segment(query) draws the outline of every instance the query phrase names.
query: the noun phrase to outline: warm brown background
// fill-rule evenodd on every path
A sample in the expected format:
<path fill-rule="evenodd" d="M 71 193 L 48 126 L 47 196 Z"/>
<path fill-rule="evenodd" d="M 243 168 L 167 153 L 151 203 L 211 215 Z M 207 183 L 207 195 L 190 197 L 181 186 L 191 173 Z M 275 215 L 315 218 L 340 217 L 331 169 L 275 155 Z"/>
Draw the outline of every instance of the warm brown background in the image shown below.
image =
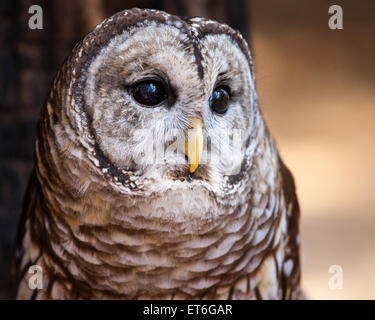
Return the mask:
<path fill-rule="evenodd" d="M 0 298 L 9 297 L 9 265 L 21 200 L 32 163 L 36 119 L 54 72 L 75 43 L 97 23 L 114 12 L 131 7 L 151 7 L 182 15 L 200 15 L 226 22 L 238 29 L 251 41 L 261 107 L 271 130 L 278 143 L 284 159 L 295 175 L 302 211 L 301 225 L 303 274 L 303 284 L 308 298 L 317 299 L 361 299 L 375 299 L 375 149 L 375 1 L 321 0 L 218 0 L 170 0 L 158 1 L 84 0 L 76 1 L 8 0 L 0 3 L 0 231 Z M 32 4 L 40 4 L 44 11 L 44 31 L 30 31 L 27 27 L 28 7 Z M 341 4 L 344 11 L 344 30 L 329 30 L 328 25 L 328 7 L 333 4 Z M 344 272 L 344 290 L 330 290 L 328 286 L 329 275 L 328 268 L 332 265 L 340 265 Z"/>
<path fill-rule="evenodd" d="M 302 210 L 301 233 L 302 244 L 303 280 L 308 297 L 315 299 L 361 299 L 375 299 L 375 1 L 318 1 L 268 0 L 264 1 L 252 1 L 252 34 L 256 73 L 261 106 L 271 130 L 279 144 L 284 159 L 295 175 Z M 341 4 L 344 12 L 344 29 L 332 31 L 328 27 L 328 4 Z M 329 290 L 328 285 L 329 276 L 328 271 L 330 265 L 340 265 L 343 269 L 344 290 Z"/>

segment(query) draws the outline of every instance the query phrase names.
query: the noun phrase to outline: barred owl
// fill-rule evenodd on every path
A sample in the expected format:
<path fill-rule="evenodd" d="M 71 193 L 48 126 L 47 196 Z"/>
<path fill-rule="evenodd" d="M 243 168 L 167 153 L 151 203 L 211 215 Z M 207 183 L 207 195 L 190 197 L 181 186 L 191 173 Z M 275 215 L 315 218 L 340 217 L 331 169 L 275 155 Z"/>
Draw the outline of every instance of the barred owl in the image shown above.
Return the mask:
<path fill-rule="evenodd" d="M 301 297 L 298 229 L 299 209 L 292 175 L 283 163 L 259 109 L 251 56 L 247 44 L 240 34 L 224 24 L 202 18 L 181 18 L 156 10 L 131 9 L 120 12 L 103 21 L 76 46 L 56 75 L 40 116 L 35 150 L 35 166 L 25 197 L 15 258 L 15 268 L 18 278 L 18 299 L 292 299 Z M 30 289 L 28 269 L 32 265 L 39 265 L 43 273 L 43 289 Z"/>

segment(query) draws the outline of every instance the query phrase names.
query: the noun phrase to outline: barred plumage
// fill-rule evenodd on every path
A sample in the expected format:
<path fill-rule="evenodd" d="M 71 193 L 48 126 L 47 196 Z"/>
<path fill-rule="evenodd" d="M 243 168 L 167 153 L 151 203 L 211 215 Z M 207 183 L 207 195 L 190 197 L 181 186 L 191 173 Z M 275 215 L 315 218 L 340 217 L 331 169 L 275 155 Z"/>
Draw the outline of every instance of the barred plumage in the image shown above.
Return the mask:
<path fill-rule="evenodd" d="M 163 299 L 207 298 L 212 299 L 288 299 L 301 297 L 298 232 L 299 209 L 292 176 L 281 160 L 275 144 L 268 131 L 258 107 L 251 57 L 246 44 L 239 33 L 225 25 L 201 18 L 182 19 L 159 11 L 133 9 L 118 13 L 100 24 L 77 45 L 56 76 L 48 98 L 41 114 L 36 145 L 36 166 L 26 195 L 16 257 L 16 269 L 20 278 L 18 297 L 24 299 L 94 299 L 111 298 L 140 299 L 144 298 Z M 168 144 L 176 137 L 168 132 L 173 128 L 185 133 L 191 126 L 191 119 L 197 119 L 203 124 L 204 133 L 224 144 L 218 164 L 199 164 L 193 172 L 188 163 L 174 163 L 171 159 L 184 159 L 184 154 L 167 152 L 161 163 L 139 163 L 136 156 L 152 157 L 141 147 L 159 139 Z M 145 108 L 137 105 L 126 88 L 150 76 L 162 78 L 172 93 L 164 108 Z M 224 163 L 233 157 L 230 147 L 220 140 L 222 127 L 242 130 L 240 143 L 244 150 L 239 161 L 239 170 L 232 174 L 226 173 Z M 231 96 L 228 111 L 223 115 L 215 115 L 209 107 L 211 93 L 219 83 L 231 88 Z M 45 290 L 31 290 L 28 286 L 28 266 L 38 264 L 43 268 Z M 135 129 L 148 129 L 144 136 L 137 136 Z M 212 146 L 211 154 L 220 153 Z"/>

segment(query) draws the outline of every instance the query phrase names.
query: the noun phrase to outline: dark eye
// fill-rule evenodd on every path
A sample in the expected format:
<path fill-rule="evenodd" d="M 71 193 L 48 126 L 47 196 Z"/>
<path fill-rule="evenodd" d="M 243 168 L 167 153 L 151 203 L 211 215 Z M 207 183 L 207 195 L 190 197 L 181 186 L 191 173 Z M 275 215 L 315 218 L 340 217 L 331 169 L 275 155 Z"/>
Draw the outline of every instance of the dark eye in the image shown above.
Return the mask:
<path fill-rule="evenodd" d="M 152 106 L 156 105 L 160 103 L 166 99 L 166 94 L 165 89 L 162 83 L 158 81 L 152 80 L 141 82 L 135 85 L 132 89 L 132 93 L 135 100 L 140 103 L 147 106 Z"/>
<path fill-rule="evenodd" d="M 213 92 L 209 100 L 209 102 L 211 109 L 217 113 L 222 114 L 226 112 L 227 111 L 230 98 L 229 88 L 225 86 L 218 86 Z"/>

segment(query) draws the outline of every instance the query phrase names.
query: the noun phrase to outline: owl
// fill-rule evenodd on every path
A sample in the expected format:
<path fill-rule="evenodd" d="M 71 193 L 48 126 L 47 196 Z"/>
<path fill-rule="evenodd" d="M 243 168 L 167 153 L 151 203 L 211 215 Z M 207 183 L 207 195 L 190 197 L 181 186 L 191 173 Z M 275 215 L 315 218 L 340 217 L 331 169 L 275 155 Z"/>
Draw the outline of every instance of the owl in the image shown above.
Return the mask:
<path fill-rule="evenodd" d="M 120 12 L 103 21 L 76 46 L 57 73 L 40 115 L 35 150 L 35 165 L 25 197 L 15 257 L 15 266 L 19 299 L 301 299 L 299 251 L 299 208 L 292 175 L 283 162 L 259 110 L 252 60 L 247 43 L 238 32 L 223 24 L 203 18 L 180 18 L 161 11 L 145 9 L 133 9 Z M 33 289 L 30 266 L 37 266 L 42 286 Z"/>

